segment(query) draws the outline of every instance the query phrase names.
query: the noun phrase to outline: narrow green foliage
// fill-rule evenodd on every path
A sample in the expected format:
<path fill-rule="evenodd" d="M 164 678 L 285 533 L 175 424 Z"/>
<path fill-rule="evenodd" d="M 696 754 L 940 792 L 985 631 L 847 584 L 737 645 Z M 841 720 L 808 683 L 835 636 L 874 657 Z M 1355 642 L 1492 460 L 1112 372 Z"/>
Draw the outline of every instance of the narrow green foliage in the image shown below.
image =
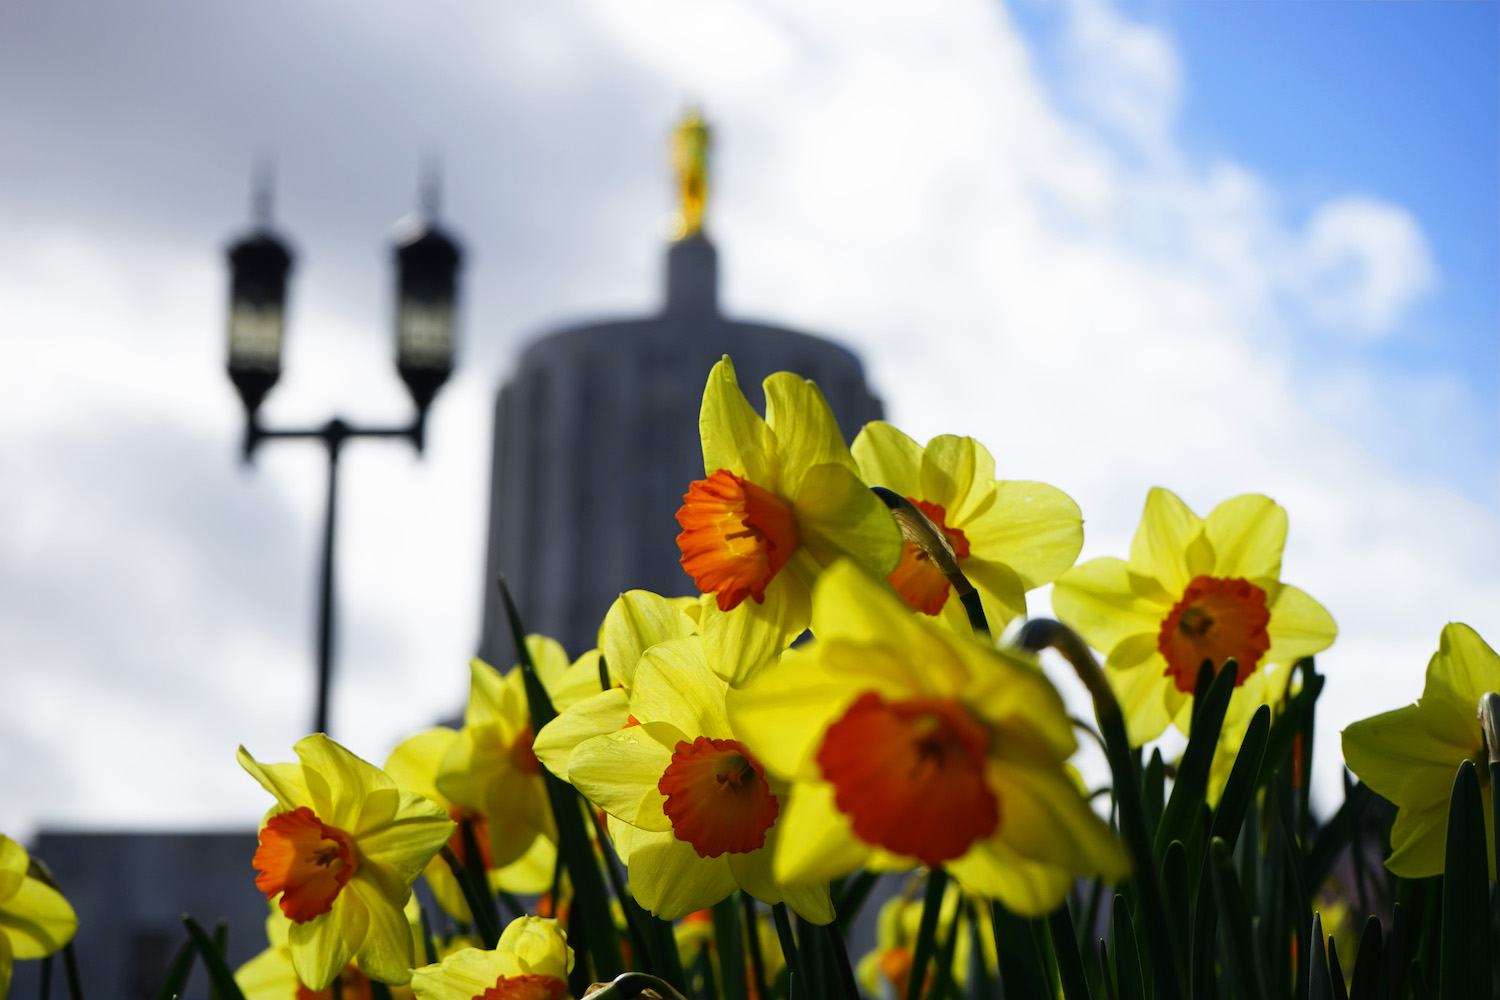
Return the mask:
<path fill-rule="evenodd" d="M 464 862 L 460 861 L 450 847 L 444 845 L 440 850 L 440 855 L 445 861 L 457 882 L 474 919 L 476 933 L 487 949 L 495 947 L 501 932 L 493 898 L 475 882 L 471 872 Z M 470 857 L 478 857 L 477 845 L 471 848 L 466 841 L 465 846 L 466 852 L 471 851 Z M 471 830 L 468 840 L 474 839 Z"/>
<path fill-rule="evenodd" d="M 1310 723 L 1310 718 L 1315 712 L 1316 702 L 1325 682 L 1322 675 L 1304 675 L 1302 688 L 1288 700 L 1285 710 L 1278 715 L 1271 729 L 1259 784 L 1263 787 L 1271 781 L 1283 764 L 1290 761 L 1297 735 Z"/>
<path fill-rule="evenodd" d="M 157 1000 L 172 1000 L 181 995 L 192 969 L 196 949 L 190 937 L 186 938 L 175 952 L 162 983 L 156 995 Z M 46 1000 L 47 991 L 44 987 L 42 997 Z"/>
<path fill-rule="evenodd" d="M 865 869 L 856 875 L 846 880 L 841 890 L 834 899 L 837 927 L 843 933 L 847 934 L 878 879 L 878 875 Z"/>
<path fill-rule="evenodd" d="M 558 832 L 558 856 L 571 875 L 576 919 L 573 924 L 583 930 L 594 973 L 600 979 L 612 979 L 624 971 L 616 931 L 598 864 L 580 810 L 586 807 L 573 788 L 543 768 L 542 774 Z M 502 577 L 498 582 L 524 682 L 533 733 L 537 733 L 557 715 L 536 671 L 525 640 L 525 632 L 507 586 Z M 589 983 L 583 976 L 587 963 L 580 961 L 575 968 L 573 990 L 580 995 Z"/>
<path fill-rule="evenodd" d="M 1260 705 L 1248 726 L 1229 778 L 1214 815 L 1211 836 L 1225 841 L 1231 848 L 1235 846 L 1248 809 L 1253 805 L 1256 785 L 1270 728 L 1270 711 L 1268 706 Z"/>
<path fill-rule="evenodd" d="M 1064 1000 L 1091 1000 L 1086 978 L 1074 931 L 1067 899 L 1047 917 L 1047 923 L 1052 950 L 1056 958 Z"/>
<path fill-rule="evenodd" d="M 841 994 L 845 1000 L 859 1000 L 860 995 L 854 972 L 842 934 L 834 923 L 819 928 L 825 939 L 827 952 L 832 956 Z"/>
<path fill-rule="evenodd" d="M 419 915 L 425 964 L 435 964 L 438 960 L 438 956 L 429 913 L 426 907 L 419 907 Z"/>
<path fill-rule="evenodd" d="M 1146 996 L 1140 957 L 1130 913 L 1123 896 L 1116 895 L 1113 906 L 1111 925 L 1112 943 L 1109 953 L 1112 959 L 1112 975 L 1119 1000 L 1143 1000 Z"/>
<path fill-rule="evenodd" d="M 753 898 L 750 894 L 742 891 L 737 894 L 742 904 L 743 922 L 746 931 L 752 988 L 755 997 L 764 998 L 768 996 L 764 961 L 759 934 L 758 919 Z M 672 956 L 676 955 L 675 943 L 672 949 Z M 667 930 L 670 937 L 670 925 Z"/>
<path fill-rule="evenodd" d="M 714 934 L 717 949 L 724 996 L 727 1000 L 747 1000 L 747 984 L 744 966 L 744 953 L 741 943 L 741 928 L 738 909 L 732 894 L 712 907 Z"/>
<path fill-rule="evenodd" d="M 912 966 L 907 991 L 907 1000 L 920 1000 L 928 963 L 934 952 L 941 907 L 948 876 L 942 868 L 935 868 L 929 872 L 924 897 L 923 908 L 916 941 L 914 945 Z"/>
<path fill-rule="evenodd" d="M 1143 772 L 1142 785 L 1142 798 L 1148 827 L 1153 830 L 1159 827 L 1164 807 L 1164 798 L 1165 766 L 1159 748 L 1153 748 L 1152 755 Z"/>
<path fill-rule="evenodd" d="M 1306 964 L 1309 976 L 1307 994 L 1308 1000 L 1333 1000 L 1333 993 L 1320 914 L 1313 913 L 1311 933 L 1308 943 L 1309 960 Z"/>
<path fill-rule="evenodd" d="M 1256 955 L 1250 912 L 1234 869 L 1230 847 L 1221 837 L 1211 839 L 1209 870 L 1220 922 L 1224 930 L 1222 939 L 1229 978 L 1239 1000 L 1255 1000 L 1263 995 L 1262 979 Z"/>
<path fill-rule="evenodd" d="M 65 976 L 70 1000 L 83 1000 L 84 996 L 77 961 L 75 950 L 71 941 L 62 949 Z"/>
<path fill-rule="evenodd" d="M 1388 988 L 1382 992 L 1382 1000 L 1398 999 L 1406 996 L 1405 984 L 1409 961 L 1406 945 L 1406 911 L 1402 903 L 1396 902 L 1393 907 L 1391 932 L 1386 949 L 1388 953 Z"/>
<path fill-rule="evenodd" d="M 1441 956 L 1438 986 L 1440 1000 L 1487 1000 L 1491 995 L 1491 977 L 1489 961 L 1488 851 L 1483 814 L 1483 806 L 1475 764 L 1466 761 L 1459 767 L 1450 801 L 1443 885 Z"/>
<path fill-rule="evenodd" d="M 1307 868 L 1308 884 L 1313 887 L 1320 886 L 1326 879 L 1343 852 L 1351 847 L 1360 818 L 1374 794 L 1361 782 L 1351 787 L 1341 807 L 1318 832 L 1308 853 Z"/>
<path fill-rule="evenodd" d="M 227 957 L 227 946 L 228 926 L 226 921 L 221 920 L 216 923 L 212 937 L 213 946 L 221 957 Z M 211 981 L 210 986 L 210 1000 L 226 1000 Z"/>
<path fill-rule="evenodd" d="M 793 935 L 785 903 L 779 903 L 772 906 L 773 919 L 789 976 L 788 1000 L 806 995 L 807 979 L 803 971 L 800 957 L 795 939 Z"/>
<path fill-rule="evenodd" d="M 464 851 L 462 863 L 473 896 L 477 898 L 480 907 L 475 909 L 475 900 L 469 898 L 470 890 L 464 890 L 466 899 L 477 922 L 490 931 L 481 935 L 491 948 L 495 947 L 503 928 L 496 905 L 496 900 L 489 887 L 488 874 L 484 861 L 484 853 L 478 841 L 472 820 L 466 816 L 460 822 L 460 836 Z"/>
<path fill-rule="evenodd" d="M 1382 968 L 1382 926 L 1380 920 L 1372 915 L 1367 920 L 1355 959 L 1349 996 L 1350 1000 L 1379 1000 L 1380 977 Z"/>
<path fill-rule="evenodd" d="M 1032 941 L 1027 921 L 1013 913 L 997 902 L 991 902 L 992 927 L 998 960 L 1003 995 L 1007 998 L 1024 997 L 1046 997 L 1053 995 L 1044 966 Z"/>
<path fill-rule="evenodd" d="M 945 998 L 956 990 L 953 978 L 953 967 L 957 941 L 961 930 L 964 907 L 958 904 L 937 950 L 931 990 L 929 996 L 933 998 Z M 847 999 L 857 1000 L 857 993 Z"/>
<path fill-rule="evenodd" d="M 1300 762 L 1296 772 L 1299 778 L 1297 782 L 1298 801 L 1297 830 L 1300 842 L 1306 844 L 1312 825 L 1310 799 L 1315 727 L 1315 702 L 1308 706 L 1303 718 L 1303 724 L 1299 734 Z M 1297 664 L 1305 687 L 1312 683 L 1314 678 L 1320 678 L 1316 671 L 1314 659 L 1308 656 Z M 1321 884 L 1321 879 L 1309 882 L 1315 887 Z"/>
<path fill-rule="evenodd" d="M 1289 782 L 1284 774 L 1272 785 L 1276 800 L 1276 818 L 1286 870 L 1286 885 L 1292 912 L 1296 914 L 1295 941 L 1305 942 L 1313 938 L 1316 918 L 1311 909 L 1311 897 L 1305 877 L 1303 855 L 1298 846 L 1291 824 L 1291 791 Z M 1308 972 L 1311 953 L 1307 948 L 1298 947 L 1294 983 L 1298 1000 L 1308 1000 Z"/>
<path fill-rule="evenodd" d="M 994 981 L 990 974 L 985 955 L 978 910 L 974 900 L 965 900 L 970 938 L 970 961 L 969 965 L 973 1000 L 997 1000 Z"/>
<path fill-rule="evenodd" d="M 1191 897 L 1186 850 L 1180 840 L 1174 840 L 1168 846 L 1162 862 L 1162 884 L 1170 931 L 1176 943 L 1178 954 L 1185 956 L 1189 954 L 1190 938 Z"/>
<path fill-rule="evenodd" d="M 1201 700 L 1195 698 L 1192 732 L 1178 768 L 1172 791 L 1164 809 L 1155 837 L 1155 858 L 1159 860 L 1172 840 L 1186 840 L 1190 821 L 1195 817 L 1205 799 L 1212 761 L 1234 685 L 1236 669 L 1234 662 L 1230 659 L 1208 684 L 1206 693 Z"/>
<path fill-rule="evenodd" d="M 50 1000 L 51 986 L 53 971 L 53 956 L 47 955 L 41 961 L 39 975 L 39 1000 Z M 191 954 L 191 941 L 188 945 Z"/>
<path fill-rule="evenodd" d="M 1345 979 L 1340 962 L 1334 937 L 1330 935 L 1327 940 L 1327 955 L 1330 979 L 1334 1000 L 1349 1000 L 1345 986 Z"/>
<path fill-rule="evenodd" d="M 369 985 L 371 993 L 371 1000 L 391 1000 L 391 992 L 389 987 L 384 983 L 374 980 L 370 980 Z"/>
<path fill-rule="evenodd" d="M 234 979 L 232 971 L 228 967 L 224 957 L 218 950 L 209 936 L 191 916 L 184 915 L 183 921 L 191 940 L 203 962 L 213 989 L 225 1000 L 245 1000 L 242 992 Z"/>

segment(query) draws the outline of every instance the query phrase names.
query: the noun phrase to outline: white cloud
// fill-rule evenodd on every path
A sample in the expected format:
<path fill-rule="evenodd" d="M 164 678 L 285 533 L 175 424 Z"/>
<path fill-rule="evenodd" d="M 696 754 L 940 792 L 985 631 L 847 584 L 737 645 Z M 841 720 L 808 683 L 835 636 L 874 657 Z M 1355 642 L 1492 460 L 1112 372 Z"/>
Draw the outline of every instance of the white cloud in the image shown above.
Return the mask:
<path fill-rule="evenodd" d="M 330 403 L 375 420 L 406 409 L 383 346 L 386 287 L 364 212 L 406 208 L 416 150 L 443 135 L 458 228 L 471 240 L 467 366 L 438 402 L 424 463 L 391 446 L 351 447 L 344 464 L 339 735 L 369 757 L 458 704 L 478 624 L 493 361 L 514 351 L 517 331 L 652 301 L 660 251 L 651 225 L 666 207 L 663 144 L 668 118 L 688 99 L 702 100 L 720 138 L 711 228 L 721 247 L 729 310 L 828 332 L 859 348 L 892 417 L 917 437 L 960 431 L 987 442 L 1006 477 L 1045 479 L 1072 493 L 1087 516 L 1085 558 L 1124 551 L 1150 485 L 1168 485 L 1202 513 L 1237 492 L 1268 492 L 1292 513 L 1285 575 L 1329 606 L 1344 632 L 1328 656 L 1320 779 L 1333 777 L 1337 726 L 1415 695 L 1442 622 L 1458 618 L 1500 638 L 1500 517 L 1435 488 L 1416 486 L 1327 426 L 1327 413 L 1361 404 L 1362 371 L 1308 404 L 1280 344 L 1301 319 L 1283 306 L 1289 287 L 1353 337 L 1398 330 L 1403 309 L 1421 289 L 1422 234 L 1400 207 L 1348 199 L 1322 206 L 1303 233 L 1279 222 L 1276 194 L 1249 164 L 1196 162 L 1172 142 L 1182 78 L 1170 40 L 1097 1 L 1069 5 L 1064 57 L 1087 115 L 1054 106 L 1002 5 L 624 3 L 436 6 L 430 22 L 394 4 L 288 22 L 256 46 L 275 49 L 288 74 L 251 117 L 286 143 L 287 217 L 301 246 L 287 378 L 269 404 L 275 421 L 326 418 Z M 26 709 L 0 745 L 7 759 L 44 758 L 47 775 L 0 804 L 0 828 L 23 833 L 35 823 L 246 823 L 259 813 L 258 791 L 232 767 L 233 744 L 244 741 L 263 759 L 283 759 L 305 723 L 313 571 L 325 471 L 313 450 L 269 449 L 252 475 L 236 471 L 237 404 L 219 366 L 222 278 L 207 254 L 240 207 L 236 173 L 193 205 L 217 221 L 141 241 L 127 224 L 42 221 L 0 232 L 0 310 L 25 319 L 24 364 L 0 365 L 0 419 L 23 431 L 0 441 L 5 481 L 27 484 L 4 495 L 0 585 L 35 598 L 0 607 L 0 670 Z M 184 158 L 183 177 L 222 168 L 241 146 L 205 135 L 192 115 L 124 90 L 122 101 L 153 108 L 153 143 Z M 217 79 L 197 40 L 161 36 L 115 48 L 164 68 L 188 59 L 245 103 L 249 92 Z M 0 157 L 45 157 L 61 147 L 28 132 Z M 1437 442 L 1445 411 L 1415 415 L 1406 430 Z M 94 105 L 27 119 L 79 130 Z M 396 100 L 382 82 L 400 69 L 407 89 Z M 32 194 L 58 164 L 37 159 Z M 141 781 L 139 760 L 174 760 Z M 325 49 L 340 69 L 336 82 L 319 70 Z"/>

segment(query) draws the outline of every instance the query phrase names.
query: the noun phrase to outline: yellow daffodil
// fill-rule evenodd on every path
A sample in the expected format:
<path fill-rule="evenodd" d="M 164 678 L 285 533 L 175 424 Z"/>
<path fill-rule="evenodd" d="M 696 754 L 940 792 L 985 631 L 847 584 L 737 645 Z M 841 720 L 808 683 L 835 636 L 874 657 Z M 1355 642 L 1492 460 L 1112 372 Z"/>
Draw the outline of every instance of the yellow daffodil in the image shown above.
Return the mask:
<path fill-rule="evenodd" d="M 596 686 L 589 695 L 560 708 L 558 716 L 541 729 L 533 743 L 534 754 L 556 775 L 565 775 L 572 749 L 587 739 L 623 728 L 627 721 L 629 696 L 637 664 L 646 650 L 661 642 L 696 634 L 702 601 L 697 598 L 665 598 L 643 589 L 625 592 L 612 604 L 600 627 L 597 653 L 605 659 L 612 687 L 600 692 Z"/>
<path fill-rule="evenodd" d="M 412 935 L 402 911 L 411 895 L 410 885 L 455 830 L 445 810 L 418 795 L 400 791 L 391 777 L 321 734 L 313 734 L 295 745 L 300 763 L 260 764 L 241 746 L 238 761 L 277 800 L 261 826 L 253 867 L 258 871 L 256 885 L 292 922 L 288 938 L 297 977 L 313 991 L 326 989 L 354 958 L 365 975 L 387 984 L 407 983 L 414 958 Z"/>
<path fill-rule="evenodd" d="M 1052 600 L 1056 614 L 1106 657 L 1105 671 L 1120 700 L 1131 741 L 1135 746 L 1158 737 L 1171 722 L 1188 733 L 1193 693 L 1202 662 L 1212 660 L 1217 670 L 1231 656 L 1237 663 L 1237 687 L 1224 728 L 1224 745 L 1233 745 L 1259 704 L 1275 702 L 1286 689 L 1292 662 L 1328 648 L 1338 631 L 1327 611 L 1304 592 L 1279 580 L 1287 527 L 1286 512 L 1266 496 L 1243 495 L 1221 503 L 1205 520 L 1198 517 L 1177 497 L 1165 489 L 1152 488 L 1128 559 L 1097 558 L 1068 570 L 1055 583 Z"/>
<path fill-rule="evenodd" d="M 0 834 L 0 999 L 7 994 L 15 959 L 35 959 L 54 954 L 71 941 L 78 926 L 77 918 L 70 904 L 54 887 L 32 873 L 32 864 L 28 854 L 21 844 Z"/>
<path fill-rule="evenodd" d="M 863 428 L 850 448 L 865 483 L 882 486 L 906 497 L 948 538 L 961 569 L 979 593 L 989 625 L 996 633 L 1010 620 L 1026 613 L 1025 592 L 1054 581 L 1062 572 L 1073 565 L 1083 543 L 1082 518 L 1078 506 L 1062 492 L 1043 483 L 995 480 L 995 463 L 989 452 L 973 438 L 944 435 L 931 439 L 925 448 L 888 423 L 874 421 Z M 965 632 L 971 627 L 960 601 L 950 594 L 949 580 L 914 542 L 907 541 L 889 581 L 910 607 Z"/>
<path fill-rule="evenodd" d="M 754 754 L 744 746 L 724 712 L 727 684 L 709 667 L 701 637 L 692 636 L 656 644 L 645 652 L 636 668 L 625 727 L 582 742 L 570 754 L 565 778 L 610 817 L 609 830 L 628 869 L 631 891 L 642 906 L 663 919 L 676 919 L 713 905 L 740 888 L 767 903 L 785 902 L 811 922 L 826 923 L 834 917 L 826 885 L 787 889 L 772 877 L 771 865 L 785 785 L 767 775 Z"/>
<path fill-rule="evenodd" d="M 871 995 L 899 1000 L 906 997 L 923 908 L 922 900 L 898 895 L 884 902 L 877 917 L 875 948 L 861 958 L 855 971 L 860 983 Z M 970 968 L 971 940 L 972 936 L 968 914 L 960 918 L 952 963 L 952 980 L 961 987 L 966 985 Z M 979 939 L 990 975 L 999 970 L 989 906 L 977 907 Z M 957 884 L 949 883 L 941 903 L 938 926 L 945 935 L 962 900 Z M 922 993 L 924 997 L 930 991 L 936 970 L 929 965 Z"/>
<path fill-rule="evenodd" d="M 412 978 L 412 988 L 417 1000 L 564 1000 L 568 995 L 567 977 L 573 966 L 574 958 L 561 925 L 555 920 L 537 917 L 519 917 L 508 925 L 494 950 L 486 951 L 470 948 L 457 951 L 436 964 L 417 969 Z"/>
<path fill-rule="evenodd" d="M 849 563 L 839 563 L 822 575 L 813 594 L 812 642 L 791 650 L 746 688 L 728 695 L 729 718 L 769 774 L 793 783 L 781 817 L 773 874 L 786 885 L 816 884 L 866 866 L 879 871 L 944 865 L 970 894 L 998 899 L 1018 914 L 1038 915 L 1057 907 L 1078 875 L 1098 874 L 1111 881 L 1127 874 L 1128 858 L 1107 825 L 1093 813 L 1063 767 L 1077 745 L 1062 699 L 1035 665 L 912 613 L 894 593 Z"/>
<path fill-rule="evenodd" d="M 491 889 L 532 894 L 545 891 L 551 884 L 556 855 L 555 845 L 544 837 L 535 837 L 524 855 L 505 867 L 497 868 L 490 863 L 490 842 L 489 821 L 485 813 L 460 806 L 450 801 L 437 789 L 436 782 L 443 763 L 459 738 L 458 731 L 445 727 L 435 727 L 408 738 L 397 746 L 385 763 L 384 770 L 404 790 L 414 792 L 446 809 L 456 824 L 468 820 L 483 856 Z M 471 922 L 473 917 L 456 879 L 446 861 L 440 855 L 429 862 L 424 875 L 439 905 L 461 922 Z M 461 829 L 455 831 L 448 845 L 461 862 L 465 860 L 465 847 Z"/>
<path fill-rule="evenodd" d="M 485 818 L 503 818 L 503 822 L 487 822 L 488 866 L 502 870 L 529 856 L 538 837 L 555 844 L 558 836 L 542 776 L 542 769 L 532 749 L 533 731 L 522 671 L 515 667 L 503 675 L 477 658 L 471 662 L 471 685 L 462 728 L 449 747 L 436 776 L 435 787 L 447 804 Z M 539 680 L 558 710 L 600 691 L 597 649 L 570 665 L 562 645 L 549 638 L 533 634 L 525 640 Z"/>
<path fill-rule="evenodd" d="M 716 596 L 702 611 L 701 631 L 716 669 L 735 686 L 743 683 L 807 628 L 810 586 L 822 567 L 847 556 L 882 578 L 896 567 L 901 551 L 901 534 L 888 510 L 864 485 L 827 402 L 813 383 L 785 371 L 765 379 L 766 419 L 759 417 L 738 387 L 732 363 L 727 356 L 710 373 L 702 404 L 700 423 L 706 478 L 692 483 L 677 514 L 682 565 L 702 592 Z"/>
<path fill-rule="evenodd" d="M 1479 700 L 1485 693 L 1500 692 L 1500 657 L 1470 626 L 1450 622 L 1441 632 L 1440 647 L 1428 663 L 1423 694 L 1416 703 L 1351 724 L 1341 734 L 1345 764 L 1369 787 L 1399 807 L 1391 833 L 1392 852 L 1386 867 L 1403 878 L 1420 878 L 1443 873 L 1450 799 L 1458 767 L 1466 760 L 1474 761 L 1480 775 L 1491 878 L 1495 877 L 1491 801 L 1494 791 L 1487 779 L 1488 758 L 1478 713 Z"/>
<path fill-rule="evenodd" d="M 267 948 L 238 968 L 233 975 L 246 1000 L 332 1000 L 333 986 L 318 992 L 306 988 L 297 977 L 293 964 L 289 939 L 291 922 L 274 904 L 266 921 Z M 350 962 L 338 976 L 340 1000 L 371 1000 L 373 993 L 370 979 L 360 972 L 356 963 Z M 408 901 L 404 914 L 413 935 L 413 947 L 416 955 L 423 955 L 419 907 L 414 896 Z M 410 1000 L 412 993 L 408 986 L 396 985 L 389 988 L 393 1000 Z"/>

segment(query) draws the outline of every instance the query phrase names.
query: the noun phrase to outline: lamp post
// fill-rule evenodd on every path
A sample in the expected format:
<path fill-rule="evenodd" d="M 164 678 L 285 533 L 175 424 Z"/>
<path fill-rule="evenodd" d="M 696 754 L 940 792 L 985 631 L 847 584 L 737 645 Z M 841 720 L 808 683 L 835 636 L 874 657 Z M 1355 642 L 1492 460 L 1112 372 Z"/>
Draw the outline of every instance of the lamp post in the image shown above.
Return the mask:
<path fill-rule="evenodd" d="M 258 420 L 259 407 L 280 376 L 285 323 L 286 286 L 293 259 L 290 249 L 271 229 L 268 191 L 257 192 L 253 230 L 228 249 L 231 278 L 228 330 L 228 371 L 245 407 L 244 461 L 251 462 L 259 445 L 270 439 L 313 439 L 323 442 L 328 458 L 328 483 L 320 576 L 317 645 L 318 671 L 314 732 L 327 732 L 333 633 L 334 549 L 339 457 L 346 442 L 355 438 L 406 439 L 422 454 L 426 415 L 433 398 L 452 372 L 454 355 L 456 285 L 462 253 L 458 244 L 437 225 L 435 192 L 429 187 L 420 212 L 399 227 L 394 248 L 397 278 L 395 318 L 396 366 L 414 401 L 416 414 L 407 426 L 357 427 L 336 416 L 317 428 L 266 428 Z"/>

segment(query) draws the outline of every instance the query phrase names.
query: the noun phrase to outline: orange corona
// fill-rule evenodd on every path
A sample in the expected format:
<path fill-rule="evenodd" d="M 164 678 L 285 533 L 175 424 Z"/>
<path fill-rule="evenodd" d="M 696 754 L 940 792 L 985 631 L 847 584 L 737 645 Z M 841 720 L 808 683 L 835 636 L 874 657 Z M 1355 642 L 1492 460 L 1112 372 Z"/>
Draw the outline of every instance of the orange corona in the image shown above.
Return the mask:
<path fill-rule="evenodd" d="M 947 599 L 951 588 L 947 577 L 934 565 L 926 552 L 914 542 L 904 540 L 900 561 L 888 579 L 892 586 L 907 604 L 915 610 L 930 616 L 939 614 Z M 970 544 L 962 530 L 946 526 L 946 509 L 941 505 L 908 497 L 911 502 L 945 535 L 959 560 L 967 559 L 970 555 Z"/>
<path fill-rule="evenodd" d="M 269 899 L 281 893 L 280 907 L 285 916 L 297 923 L 304 923 L 329 911 L 339 893 L 358 867 L 358 857 L 352 835 L 322 823 L 310 808 L 304 806 L 271 818 L 260 832 L 259 845 L 252 863 L 258 874 L 255 884 Z"/>
<path fill-rule="evenodd" d="M 690 844 L 700 857 L 711 858 L 727 853 L 746 853 L 762 847 L 779 811 L 779 802 L 771 792 L 761 765 L 742 744 L 734 740 L 718 740 L 700 736 L 691 744 L 680 740 L 657 788 L 666 798 L 663 808 L 677 838 Z"/>
<path fill-rule="evenodd" d="M 534 974 L 525 974 L 514 976 L 501 976 L 493 986 L 476 995 L 472 1000 L 562 1000 L 568 994 L 567 983 L 555 976 Z"/>
<path fill-rule="evenodd" d="M 765 588 L 790 558 L 799 543 L 792 507 L 771 492 L 722 468 L 706 478 L 692 483 L 676 516 L 682 530 L 677 539 L 682 555 L 680 562 L 702 592 L 715 594 L 720 611 L 733 610 L 748 596 L 758 603 L 764 603 Z"/>
<path fill-rule="evenodd" d="M 1240 685 L 1251 675 L 1270 646 L 1267 628 L 1270 618 L 1266 594 L 1263 589 L 1243 579 L 1200 576 L 1192 580 L 1163 623 L 1158 636 L 1158 649 L 1168 663 L 1165 676 L 1172 677 L 1178 690 L 1188 693 L 1195 691 L 1198 674 L 1204 661 L 1211 661 L 1217 669 L 1231 656 L 1237 663 L 1236 686 Z"/>
<path fill-rule="evenodd" d="M 989 730 L 954 698 L 917 698 L 888 702 L 875 692 L 866 692 L 827 730 L 816 758 L 825 779 L 834 786 L 837 809 L 849 816 L 854 833 L 863 841 L 900 855 L 915 857 L 931 868 L 964 855 L 975 841 L 992 835 L 1000 823 L 1000 803 L 984 779 Z"/>

